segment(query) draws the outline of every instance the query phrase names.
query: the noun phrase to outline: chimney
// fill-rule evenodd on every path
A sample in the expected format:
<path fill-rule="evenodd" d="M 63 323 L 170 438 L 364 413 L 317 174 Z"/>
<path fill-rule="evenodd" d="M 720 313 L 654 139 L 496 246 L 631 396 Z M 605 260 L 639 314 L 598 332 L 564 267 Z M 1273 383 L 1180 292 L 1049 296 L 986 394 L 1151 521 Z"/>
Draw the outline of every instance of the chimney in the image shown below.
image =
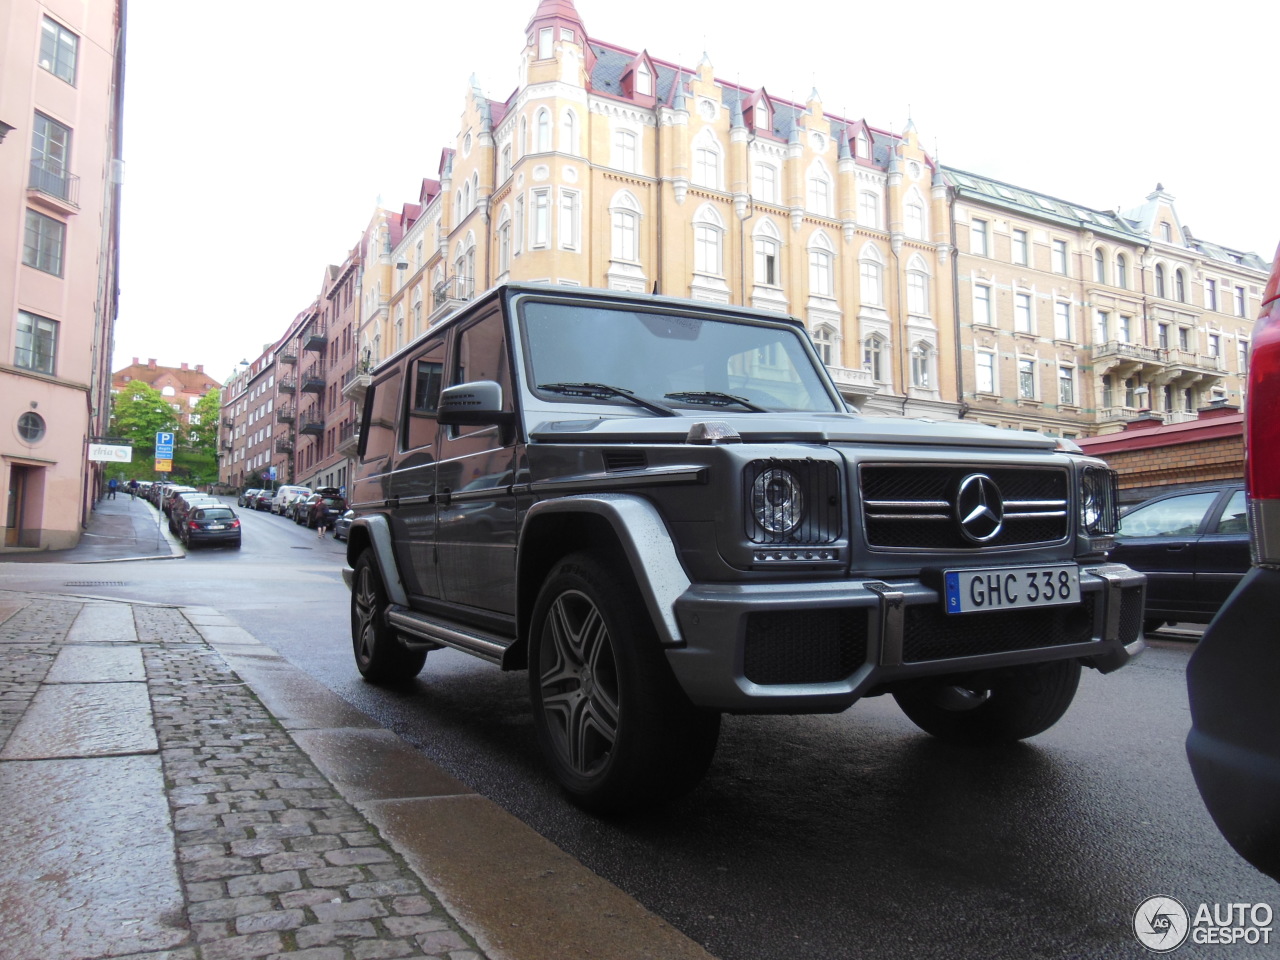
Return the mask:
<path fill-rule="evenodd" d="M 1125 432 L 1147 429 L 1151 429 L 1162 426 L 1164 422 L 1163 416 L 1158 413 L 1148 411 L 1141 414 L 1136 418 L 1125 423 L 1124 428 Z"/>
<path fill-rule="evenodd" d="M 188 363 L 186 362 L 182 362 L 181 365 L 181 370 L 185 372 L 186 371 L 188 371 Z"/>
<path fill-rule="evenodd" d="M 139 364 L 139 358 L 135 356 L 135 357 L 132 358 L 132 365 L 136 366 L 137 365 Z"/>
<path fill-rule="evenodd" d="M 1208 406 L 1198 409 L 1196 418 L 1202 420 L 1238 414 L 1240 409 L 1238 405 L 1232 405 L 1226 398 L 1212 401 Z"/>
<path fill-rule="evenodd" d="M 200 373 L 204 372 L 203 364 L 197 364 L 195 367 L 195 371 Z"/>
<path fill-rule="evenodd" d="M 155 370 L 157 367 L 157 361 L 153 358 L 148 358 L 148 370 Z"/>

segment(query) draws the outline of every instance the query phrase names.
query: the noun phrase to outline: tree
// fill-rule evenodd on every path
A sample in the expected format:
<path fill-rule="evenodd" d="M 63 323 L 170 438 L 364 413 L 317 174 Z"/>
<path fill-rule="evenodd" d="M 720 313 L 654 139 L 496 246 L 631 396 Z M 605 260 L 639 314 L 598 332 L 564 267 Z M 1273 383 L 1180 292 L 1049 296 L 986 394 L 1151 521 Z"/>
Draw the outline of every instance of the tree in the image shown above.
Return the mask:
<path fill-rule="evenodd" d="M 190 412 L 190 421 L 186 432 L 185 441 L 189 448 L 198 453 L 210 456 L 216 456 L 219 420 L 221 412 L 220 391 L 212 390 L 201 396 Z"/>
<path fill-rule="evenodd" d="M 177 432 L 179 422 L 177 414 L 161 393 L 142 381 L 133 381 L 112 397 L 111 435 L 131 440 L 134 450 L 134 460 L 149 458 L 155 451 L 155 437 L 158 432 Z"/>

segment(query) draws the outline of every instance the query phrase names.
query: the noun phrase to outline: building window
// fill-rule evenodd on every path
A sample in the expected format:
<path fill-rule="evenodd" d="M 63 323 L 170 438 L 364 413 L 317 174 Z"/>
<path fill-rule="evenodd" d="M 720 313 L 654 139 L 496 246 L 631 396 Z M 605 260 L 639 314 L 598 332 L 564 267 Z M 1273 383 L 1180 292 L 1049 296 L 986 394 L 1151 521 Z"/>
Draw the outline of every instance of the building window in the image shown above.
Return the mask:
<path fill-rule="evenodd" d="M 1118 338 L 1121 342 L 1128 343 L 1133 343 L 1133 317 L 1126 315 L 1120 315 L 1119 320 Z"/>
<path fill-rule="evenodd" d="M 551 121 L 550 112 L 545 109 L 540 109 L 535 116 L 535 137 L 534 152 L 541 153 L 548 152 L 552 149 L 551 144 Z"/>
<path fill-rule="evenodd" d="M 1034 358 L 1019 358 L 1017 362 L 1018 396 L 1022 399 L 1035 399 L 1035 374 L 1036 362 Z"/>
<path fill-rule="evenodd" d="M 1166 283 L 1165 270 L 1163 264 L 1157 264 L 1155 267 L 1155 295 L 1160 298 L 1166 298 Z"/>
<path fill-rule="evenodd" d="M 833 284 L 832 255 L 828 250 L 820 249 L 810 249 L 809 254 L 810 276 L 810 294 L 818 296 L 830 297 L 834 295 Z"/>
<path fill-rule="evenodd" d="M 498 270 L 501 275 L 509 271 L 511 255 L 511 221 L 504 211 L 503 217 L 498 228 Z"/>
<path fill-rule="evenodd" d="M 1168 350 L 1170 345 L 1169 330 L 1169 324 L 1165 323 L 1159 323 L 1157 327 L 1157 344 L 1160 349 Z"/>
<path fill-rule="evenodd" d="M 694 150 L 694 162 L 693 179 L 695 184 L 719 190 L 720 182 L 720 156 L 717 150 L 709 146 L 700 146 Z"/>
<path fill-rule="evenodd" d="M 906 205 L 905 230 L 908 237 L 921 240 L 925 240 L 925 231 L 924 210 L 923 206 L 917 203 L 910 203 Z"/>
<path fill-rule="evenodd" d="M 44 17 L 39 56 L 40 66 L 70 84 L 74 84 L 76 77 L 78 36 L 49 18 Z"/>
<path fill-rule="evenodd" d="M 1133 377 L 1129 377 L 1124 380 L 1124 406 L 1130 408 L 1135 408 L 1137 405 L 1137 396 L 1136 391 L 1138 387 L 1138 380 Z"/>
<path fill-rule="evenodd" d="M 721 245 L 722 231 L 716 226 L 704 223 L 694 225 L 694 272 L 719 276 L 721 272 Z"/>
<path fill-rule="evenodd" d="M 1067 245 L 1065 240 L 1052 240 L 1052 269 L 1055 274 L 1068 275 L 1067 250 Z"/>
<path fill-rule="evenodd" d="M 1102 377 L 1101 385 L 1102 387 L 1102 399 L 1101 403 L 1104 408 L 1109 408 L 1113 405 L 1114 399 L 1114 393 L 1113 378 L 1111 374 L 1107 374 Z"/>
<path fill-rule="evenodd" d="M 576 250 L 579 246 L 580 232 L 580 196 L 578 191 L 562 189 L 560 201 L 559 234 L 559 243 L 562 249 Z"/>
<path fill-rule="evenodd" d="M 877 193 L 865 191 L 859 194 L 859 203 L 858 222 L 863 225 L 874 228 L 879 228 L 879 199 Z"/>
<path fill-rule="evenodd" d="M 768 286 L 780 286 L 779 257 L 779 242 L 767 237 L 756 237 L 754 241 L 755 259 L 755 283 Z"/>
<path fill-rule="evenodd" d="M 1054 339 L 1068 341 L 1072 339 L 1071 307 L 1070 303 L 1058 301 L 1054 305 Z"/>
<path fill-rule="evenodd" d="M 769 107 L 762 99 L 754 108 L 753 123 L 757 130 L 771 131 Z"/>
<path fill-rule="evenodd" d="M 808 207 L 810 211 L 822 216 L 829 216 L 831 212 L 831 194 L 830 181 L 822 173 L 813 173 L 808 180 Z"/>
<path fill-rule="evenodd" d="M 1064 405 L 1075 405 L 1075 397 L 1074 368 L 1067 366 L 1058 366 L 1059 402 Z"/>
<path fill-rule="evenodd" d="M 618 169 L 629 172 L 637 172 L 637 136 L 633 131 L 620 129 L 615 131 L 614 142 L 614 164 Z"/>
<path fill-rule="evenodd" d="M 1016 293 L 1014 297 L 1014 328 L 1015 332 L 1029 333 L 1033 332 L 1032 321 L 1032 301 L 1030 293 Z"/>
<path fill-rule="evenodd" d="M 1029 260 L 1028 235 L 1027 230 L 1017 229 L 1012 230 L 1012 257 L 1013 263 L 1021 265 L 1029 265 Z"/>
<path fill-rule="evenodd" d="M 58 322 L 53 320 L 19 311 L 18 319 L 14 364 L 18 367 L 51 375 L 55 373 L 56 352 L 58 335 Z"/>
<path fill-rule="evenodd" d="M 651 72 L 646 64 L 641 63 L 637 69 L 634 88 L 637 95 L 649 96 L 653 94 L 652 76 Z"/>
<path fill-rule="evenodd" d="M 978 350 L 975 355 L 976 359 L 976 388 L 978 393 L 996 394 L 995 355 L 992 351 Z"/>
<path fill-rule="evenodd" d="M 525 222 L 525 205 L 523 196 L 518 196 L 515 201 L 514 208 L 513 241 L 513 255 L 518 255 L 522 252 L 523 246 Z"/>
<path fill-rule="evenodd" d="M 26 213 L 26 219 L 23 258 L 24 264 L 51 274 L 62 276 L 66 225 L 59 221 L 29 209 Z"/>
<path fill-rule="evenodd" d="M 1207 353 L 1209 357 L 1218 358 L 1221 354 L 1221 335 L 1218 333 L 1211 333 L 1207 335 Z"/>
<path fill-rule="evenodd" d="M 924 342 L 915 344 L 911 352 L 911 374 L 913 387 L 921 389 L 931 389 L 930 352 L 928 346 Z"/>
<path fill-rule="evenodd" d="M 882 305 L 881 274 L 881 264 L 872 261 L 862 260 L 860 266 L 860 284 L 861 302 L 865 305 L 878 306 Z"/>
<path fill-rule="evenodd" d="M 833 349 L 833 339 L 832 329 L 825 325 L 819 325 L 814 332 L 813 339 L 815 347 L 824 364 L 828 366 L 832 365 Z"/>
<path fill-rule="evenodd" d="M 1183 270 L 1179 268 L 1175 272 L 1175 297 L 1178 302 L 1186 302 L 1186 291 L 1185 274 Z"/>
<path fill-rule="evenodd" d="M 29 411 L 23 413 L 18 419 L 17 427 L 19 434 L 23 441 L 33 444 L 39 441 L 44 437 L 46 430 L 46 425 L 44 420 L 39 414 Z"/>
<path fill-rule="evenodd" d="M 1122 254 L 1118 254 L 1115 262 L 1116 282 L 1116 286 L 1124 289 L 1128 289 L 1127 262 L 1127 258 Z"/>
<path fill-rule="evenodd" d="M 543 188 L 532 191 L 532 206 L 530 248 L 539 248 L 548 246 L 550 230 L 550 196 L 549 189 Z"/>
<path fill-rule="evenodd" d="M 1242 318 L 1246 317 L 1247 304 L 1244 286 L 1236 286 L 1234 289 L 1234 309 L 1235 315 Z"/>
<path fill-rule="evenodd" d="M 920 315 L 927 315 L 929 311 L 928 278 L 924 273 L 917 271 L 910 271 L 907 277 L 907 303 L 909 313 Z"/>
<path fill-rule="evenodd" d="M 1094 258 L 1095 274 L 1095 281 L 1100 284 L 1106 284 L 1106 260 L 1104 252 L 1101 248 L 1095 250 Z"/>
<path fill-rule="evenodd" d="M 638 237 L 638 214 L 632 210 L 616 209 L 612 211 L 612 259 L 633 262 L 637 261 Z"/>
<path fill-rule="evenodd" d="M 538 51 L 537 55 L 540 60 L 550 59 L 553 55 L 553 28 L 547 27 L 539 29 L 538 40 Z"/>
<path fill-rule="evenodd" d="M 984 220 L 972 218 L 970 228 L 970 253 L 981 256 L 988 256 L 988 223 Z"/>
<path fill-rule="evenodd" d="M 1166 243 L 1172 242 L 1172 232 L 1171 225 L 1167 222 L 1161 222 L 1160 227 L 1161 240 Z"/>
<path fill-rule="evenodd" d="M 1249 341 L 1242 338 L 1237 342 L 1238 366 L 1239 372 L 1242 374 L 1247 373 L 1249 357 Z"/>
<path fill-rule="evenodd" d="M 993 325 L 991 297 L 991 287 L 984 284 L 975 284 L 973 300 L 973 324 L 978 325 Z"/>
<path fill-rule="evenodd" d="M 871 336 L 864 342 L 863 361 L 864 370 L 869 373 L 874 382 L 886 382 L 884 361 L 886 352 L 884 342 L 880 337 Z"/>
<path fill-rule="evenodd" d="M 1183 326 L 1179 326 L 1178 331 L 1178 345 L 1180 350 L 1185 351 L 1189 351 L 1190 347 L 1189 342 L 1190 337 L 1189 328 Z"/>
<path fill-rule="evenodd" d="M 859 132 L 855 139 L 856 157 L 866 159 L 870 157 L 870 143 L 865 133 Z"/>
<path fill-rule="evenodd" d="M 777 203 L 777 170 L 773 165 L 765 163 L 756 163 L 753 169 L 754 173 L 753 180 L 753 194 L 756 199 L 762 202 Z"/>
<path fill-rule="evenodd" d="M 68 199 L 68 181 L 67 170 L 69 159 L 71 134 L 69 129 L 37 111 L 34 117 L 29 186 L 41 192 L 64 200 Z"/>
<path fill-rule="evenodd" d="M 1205 308 L 1212 311 L 1218 311 L 1217 282 L 1215 279 L 1205 279 Z"/>
<path fill-rule="evenodd" d="M 576 155 L 578 151 L 578 144 L 576 114 L 572 109 L 566 109 L 562 115 L 561 136 L 561 148 L 563 152 Z"/>
<path fill-rule="evenodd" d="M 1108 311 L 1099 310 L 1095 312 L 1095 320 L 1094 341 L 1096 345 L 1106 344 L 1110 339 L 1110 316 Z"/>

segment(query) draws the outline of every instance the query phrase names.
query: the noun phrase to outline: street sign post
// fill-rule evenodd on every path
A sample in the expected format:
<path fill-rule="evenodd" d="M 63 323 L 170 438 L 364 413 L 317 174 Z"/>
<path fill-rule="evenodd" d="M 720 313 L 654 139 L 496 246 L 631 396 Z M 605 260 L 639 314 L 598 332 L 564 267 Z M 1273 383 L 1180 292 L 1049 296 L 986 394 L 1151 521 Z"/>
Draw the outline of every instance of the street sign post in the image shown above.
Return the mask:
<path fill-rule="evenodd" d="M 155 442 L 155 471 L 159 473 L 167 473 L 172 471 L 172 462 L 174 450 L 174 433 L 161 431 L 156 433 Z"/>

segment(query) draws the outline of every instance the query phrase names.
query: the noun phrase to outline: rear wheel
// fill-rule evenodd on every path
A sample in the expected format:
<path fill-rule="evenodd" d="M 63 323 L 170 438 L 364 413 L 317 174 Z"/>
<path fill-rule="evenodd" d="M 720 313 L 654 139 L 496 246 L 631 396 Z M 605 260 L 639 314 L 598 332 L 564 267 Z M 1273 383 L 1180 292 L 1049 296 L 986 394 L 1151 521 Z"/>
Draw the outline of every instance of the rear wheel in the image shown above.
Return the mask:
<path fill-rule="evenodd" d="M 351 627 L 353 647 L 357 668 L 364 678 L 373 683 L 388 685 L 407 682 L 419 674 L 425 663 L 426 651 L 410 651 L 399 642 L 386 620 L 388 601 L 372 549 L 367 549 L 358 557 L 354 570 L 354 581 L 351 600 Z"/>
<path fill-rule="evenodd" d="M 529 682 L 538 742 L 558 781 L 579 805 L 600 812 L 663 802 L 688 792 L 703 778 L 714 754 L 720 723 L 720 715 L 695 709 L 676 683 L 636 586 L 613 566 L 594 554 L 580 553 L 565 558 L 552 571 L 543 586 L 534 609 L 530 636 Z"/>
<path fill-rule="evenodd" d="M 1064 714 L 1072 702 L 1078 685 L 1081 667 L 1078 661 L 1070 660 L 1012 668 L 988 675 L 920 683 L 895 692 L 894 697 L 905 714 L 918 726 L 935 737 L 952 742 L 981 744 L 1012 742 L 1036 735 L 1052 727 Z"/>

